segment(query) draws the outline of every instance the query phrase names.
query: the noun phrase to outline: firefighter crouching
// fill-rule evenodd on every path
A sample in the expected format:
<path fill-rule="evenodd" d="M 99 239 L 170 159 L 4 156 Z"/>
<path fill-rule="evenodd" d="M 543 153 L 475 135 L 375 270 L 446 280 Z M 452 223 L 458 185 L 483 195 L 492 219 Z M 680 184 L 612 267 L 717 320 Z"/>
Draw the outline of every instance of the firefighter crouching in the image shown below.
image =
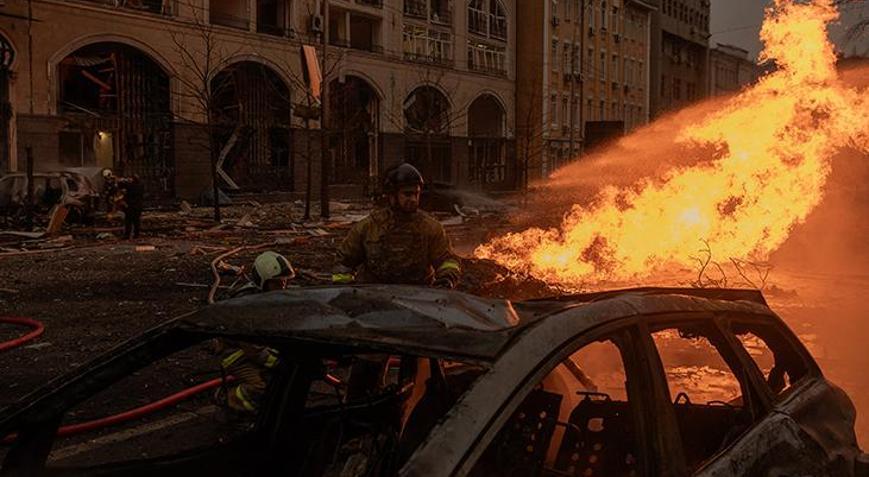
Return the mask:
<path fill-rule="evenodd" d="M 214 341 L 215 350 L 221 355 L 221 366 L 224 376 L 232 376 L 236 379 L 227 388 L 218 390 L 216 401 L 234 411 L 245 413 L 255 412 L 258 408 L 260 399 L 264 393 L 271 370 L 277 366 L 279 359 L 277 351 L 267 347 L 235 342 L 230 340 L 218 339 Z M 252 294 L 286 289 L 296 273 L 289 261 L 280 254 L 269 251 L 261 254 L 255 259 L 251 275 L 251 281 L 230 292 L 230 297 L 233 298 Z"/>
<path fill-rule="evenodd" d="M 449 240 L 442 225 L 426 212 L 419 210 L 419 202 L 424 180 L 419 171 L 410 164 L 404 163 L 387 172 L 384 184 L 384 191 L 388 200 L 388 206 L 374 211 L 368 216 L 353 226 L 338 250 L 338 262 L 333 273 L 333 284 L 361 283 L 431 285 L 446 288 L 453 288 L 457 285 L 461 275 L 460 259 L 452 252 Z"/>

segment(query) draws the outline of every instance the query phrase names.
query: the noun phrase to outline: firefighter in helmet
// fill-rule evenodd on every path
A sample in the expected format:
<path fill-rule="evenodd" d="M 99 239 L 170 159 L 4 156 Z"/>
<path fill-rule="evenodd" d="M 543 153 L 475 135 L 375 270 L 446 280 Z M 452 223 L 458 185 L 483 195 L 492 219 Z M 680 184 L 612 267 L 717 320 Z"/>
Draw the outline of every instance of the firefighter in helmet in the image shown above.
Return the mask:
<path fill-rule="evenodd" d="M 252 267 L 250 281 L 235 290 L 230 291 L 230 297 L 234 298 L 250 294 L 264 292 L 286 289 L 291 281 L 296 275 L 291 263 L 282 255 L 272 251 L 267 251 L 256 257 Z"/>
<path fill-rule="evenodd" d="M 432 285 L 445 288 L 454 288 L 459 281 L 461 270 L 459 259 L 452 251 L 449 240 L 442 225 L 433 217 L 419 209 L 420 197 L 424 181 L 420 172 L 410 164 L 404 163 L 387 171 L 384 183 L 384 191 L 388 201 L 388 206 L 374 211 L 368 216 L 353 226 L 338 250 L 338 261 L 333 274 L 333 283 L 346 284 L 355 282 L 366 283 Z"/>
<path fill-rule="evenodd" d="M 279 362 L 277 350 L 265 347 L 219 339 L 214 342 L 216 351 L 221 355 L 221 367 L 224 374 L 234 376 L 235 380 L 228 388 L 219 390 L 216 399 L 231 410 L 239 412 L 255 412 L 265 389 L 270 372 Z M 293 267 L 285 257 L 273 251 L 268 251 L 261 254 L 255 259 L 251 273 L 251 280 L 240 288 L 230 292 L 230 297 L 234 298 L 252 294 L 286 289 L 295 275 Z"/>

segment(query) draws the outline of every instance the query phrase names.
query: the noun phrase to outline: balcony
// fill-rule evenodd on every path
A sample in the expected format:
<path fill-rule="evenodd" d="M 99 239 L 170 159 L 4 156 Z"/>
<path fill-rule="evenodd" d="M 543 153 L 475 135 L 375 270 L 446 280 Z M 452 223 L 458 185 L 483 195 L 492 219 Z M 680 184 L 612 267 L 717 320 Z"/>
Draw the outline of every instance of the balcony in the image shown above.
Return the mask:
<path fill-rule="evenodd" d="M 495 76 L 503 77 L 507 75 L 506 68 L 500 67 L 489 66 L 477 64 L 469 60 L 468 65 L 468 70 Z"/>
<path fill-rule="evenodd" d="M 452 58 L 441 56 L 430 55 L 408 52 L 404 52 L 404 58 L 405 60 L 414 62 L 434 65 L 439 66 L 451 66 L 453 62 Z"/>
<path fill-rule="evenodd" d="M 356 0 L 356 3 L 360 5 L 378 8 L 382 8 L 383 6 L 383 0 Z"/>

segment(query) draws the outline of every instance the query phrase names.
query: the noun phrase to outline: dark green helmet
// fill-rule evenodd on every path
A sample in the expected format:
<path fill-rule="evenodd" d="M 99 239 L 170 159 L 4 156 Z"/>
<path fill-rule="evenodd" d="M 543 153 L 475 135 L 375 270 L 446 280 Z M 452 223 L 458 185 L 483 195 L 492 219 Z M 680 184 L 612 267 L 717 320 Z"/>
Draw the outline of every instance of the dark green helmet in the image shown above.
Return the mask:
<path fill-rule="evenodd" d="M 409 163 L 403 163 L 387 171 L 384 183 L 384 191 L 389 193 L 398 191 L 401 187 L 417 185 L 421 187 L 425 184 L 423 177 L 419 170 Z"/>

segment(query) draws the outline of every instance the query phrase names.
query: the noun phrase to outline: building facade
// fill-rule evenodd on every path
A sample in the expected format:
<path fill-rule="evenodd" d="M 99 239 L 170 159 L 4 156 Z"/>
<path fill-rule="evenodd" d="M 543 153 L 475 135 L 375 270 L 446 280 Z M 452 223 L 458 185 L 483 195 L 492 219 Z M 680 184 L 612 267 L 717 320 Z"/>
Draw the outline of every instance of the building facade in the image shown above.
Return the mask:
<path fill-rule="evenodd" d="M 720 44 L 710 50 L 709 71 L 709 83 L 708 90 L 712 96 L 730 95 L 738 92 L 744 87 L 755 82 L 759 75 L 759 71 L 757 65 L 749 59 L 749 51 L 730 45 Z"/>
<path fill-rule="evenodd" d="M 578 157 L 584 150 L 648 122 L 649 67 L 650 59 L 649 41 L 652 5 L 640 0 L 579 0 L 557 1 L 547 0 L 543 2 L 519 2 L 519 16 L 523 21 L 517 25 L 517 60 L 522 67 L 517 70 L 517 146 L 519 163 L 527 165 L 530 179 L 545 177 L 552 171 Z"/>
<path fill-rule="evenodd" d="M 657 0 L 656 10 L 652 20 L 652 76 L 651 115 L 654 119 L 668 111 L 677 109 L 709 95 L 708 86 L 710 0 Z"/>
<path fill-rule="evenodd" d="M 196 197 L 210 185 L 212 160 L 220 166 L 220 186 L 230 189 L 303 191 L 309 181 L 319 185 L 321 171 L 332 185 L 361 190 L 385 169 L 405 159 L 419 166 L 431 180 L 480 189 L 513 189 L 517 172 L 514 158 L 515 38 L 516 11 L 514 0 L 142 0 L 8 0 L 0 12 L 0 51 L 10 51 L 11 64 L 0 68 L 0 101 L 7 99 L 1 138 L 9 152 L 0 158 L 1 170 L 21 170 L 29 149 L 39 170 L 71 165 L 112 167 L 124 174 L 139 173 L 153 197 Z"/>

